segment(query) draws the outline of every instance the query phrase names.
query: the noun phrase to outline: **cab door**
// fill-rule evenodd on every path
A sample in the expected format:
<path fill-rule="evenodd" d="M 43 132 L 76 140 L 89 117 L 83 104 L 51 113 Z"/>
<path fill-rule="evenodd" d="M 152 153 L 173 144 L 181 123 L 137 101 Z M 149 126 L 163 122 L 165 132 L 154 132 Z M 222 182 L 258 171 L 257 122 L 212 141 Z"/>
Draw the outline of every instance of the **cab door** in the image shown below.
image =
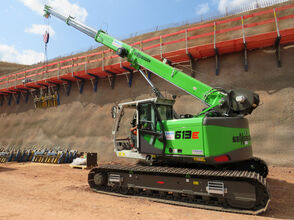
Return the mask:
<path fill-rule="evenodd" d="M 160 128 L 159 123 L 161 123 L 156 106 L 153 102 L 148 102 L 144 103 L 140 103 L 138 106 L 138 111 L 139 115 L 138 126 L 137 125 L 139 139 L 138 140 L 139 152 L 143 154 L 162 155 L 164 151 L 164 141 L 165 137 L 163 137 L 164 133 L 164 132 L 157 128 Z"/>

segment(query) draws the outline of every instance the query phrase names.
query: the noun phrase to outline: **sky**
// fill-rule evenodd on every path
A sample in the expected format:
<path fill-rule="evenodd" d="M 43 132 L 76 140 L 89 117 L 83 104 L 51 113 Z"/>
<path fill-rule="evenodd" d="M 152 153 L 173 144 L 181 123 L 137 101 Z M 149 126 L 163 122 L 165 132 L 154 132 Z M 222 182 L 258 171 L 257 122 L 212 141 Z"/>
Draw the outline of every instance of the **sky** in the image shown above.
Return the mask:
<path fill-rule="evenodd" d="M 244 4 L 256 4 L 256 1 L 265 1 L 263 0 L 102 0 L 0 0 L 0 61 L 12 62 L 24 64 L 32 64 L 45 61 L 45 48 L 43 40 L 43 35 L 45 31 L 49 31 L 50 37 L 47 52 L 47 57 L 49 60 L 60 56 L 65 56 L 70 54 L 84 51 L 99 46 L 93 39 L 69 26 L 63 22 L 54 17 L 47 19 L 43 17 L 43 5 L 47 4 L 66 16 L 71 15 L 81 22 L 97 30 L 101 28 L 106 31 L 112 36 L 121 40 L 130 37 L 132 33 L 140 33 L 153 30 L 158 26 L 162 26 L 174 23 L 180 23 L 186 21 L 203 19 L 225 13 L 227 9 L 231 10 L 239 7 Z"/>

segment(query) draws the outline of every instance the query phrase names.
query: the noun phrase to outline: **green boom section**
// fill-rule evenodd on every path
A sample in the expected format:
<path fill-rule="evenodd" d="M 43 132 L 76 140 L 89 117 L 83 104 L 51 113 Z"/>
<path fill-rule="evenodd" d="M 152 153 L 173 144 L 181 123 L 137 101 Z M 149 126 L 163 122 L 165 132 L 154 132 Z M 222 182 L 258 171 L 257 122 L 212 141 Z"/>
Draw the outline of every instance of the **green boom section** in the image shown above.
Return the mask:
<path fill-rule="evenodd" d="M 117 52 L 119 48 L 124 49 L 126 54 L 120 56 L 124 57 L 127 56 L 127 60 L 131 63 L 132 67 L 138 70 L 141 66 L 142 67 L 148 70 L 188 93 L 204 102 L 205 103 L 210 106 L 206 111 L 219 105 L 222 105 L 225 94 L 193 78 L 182 72 L 178 69 L 170 66 L 137 49 L 114 38 L 102 30 L 96 30 L 81 23 L 77 21 L 71 16 L 66 17 L 63 15 L 55 11 L 49 6 L 45 5 L 44 11 L 45 13 L 44 17 L 48 17 L 52 14 L 65 22 L 69 25 L 93 38 L 98 42 L 113 50 Z"/>
<path fill-rule="evenodd" d="M 97 34 L 95 38 L 96 41 L 103 44 L 112 50 L 116 51 L 120 48 L 125 48 L 127 51 L 127 56 L 128 62 L 130 62 L 135 69 L 139 69 L 141 66 L 174 85 L 211 106 L 215 106 L 221 104 L 221 100 L 225 95 L 215 90 L 211 87 L 193 78 L 182 72 L 178 69 L 168 65 L 153 57 L 137 49 L 114 38 L 110 36 L 106 33 L 100 30 Z"/>

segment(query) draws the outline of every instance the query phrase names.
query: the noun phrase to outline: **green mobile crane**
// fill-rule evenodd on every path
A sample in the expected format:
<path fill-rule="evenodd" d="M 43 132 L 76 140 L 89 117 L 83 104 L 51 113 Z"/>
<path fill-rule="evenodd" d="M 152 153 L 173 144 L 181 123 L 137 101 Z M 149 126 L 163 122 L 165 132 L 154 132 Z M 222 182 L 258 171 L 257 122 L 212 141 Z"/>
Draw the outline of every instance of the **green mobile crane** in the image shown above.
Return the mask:
<path fill-rule="evenodd" d="M 259 104 L 259 98 L 258 94 L 241 89 L 233 90 L 227 90 L 211 87 L 187 75 L 176 68 L 166 64 L 166 60 L 161 61 L 129 45 L 110 36 L 102 30 L 95 30 L 69 17 L 64 16 L 54 10 L 50 6 L 44 5 L 45 17 L 53 15 L 111 49 L 130 63 L 132 68 L 140 72 L 150 85 L 156 97 L 148 99 L 119 104 L 112 109 L 112 114 L 115 121 L 113 130 L 114 144 L 114 151 L 118 157 L 132 158 L 144 160 L 146 164 L 139 164 L 130 166 L 116 165 L 101 165 L 91 170 L 88 179 L 89 185 L 94 191 L 129 196 L 143 196 L 153 200 L 181 205 L 206 208 L 226 211 L 256 214 L 265 211 L 270 201 L 266 183 L 266 178 L 268 171 L 266 163 L 260 159 L 253 156 L 248 121 L 244 116 L 250 114 Z M 173 109 L 175 100 L 165 98 L 146 75 L 143 70 L 148 70 L 205 103 L 208 107 L 195 116 L 187 114 L 178 116 Z M 131 122 L 132 128 L 130 133 L 129 127 L 122 122 L 125 117 Z"/>

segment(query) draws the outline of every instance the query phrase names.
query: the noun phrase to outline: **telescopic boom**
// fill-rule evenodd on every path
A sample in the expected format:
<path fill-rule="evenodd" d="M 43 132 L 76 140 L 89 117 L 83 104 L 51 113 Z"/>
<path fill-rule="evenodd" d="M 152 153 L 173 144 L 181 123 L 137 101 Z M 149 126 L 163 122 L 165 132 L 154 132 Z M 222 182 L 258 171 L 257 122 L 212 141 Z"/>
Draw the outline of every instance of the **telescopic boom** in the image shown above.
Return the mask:
<path fill-rule="evenodd" d="M 253 93 L 249 93 L 243 94 L 243 91 L 234 92 L 215 89 L 191 77 L 174 67 L 170 66 L 159 60 L 135 48 L 112 37 L 102 30 L 96 30 L 77 21 L 71 16 L 67 17 L 57 12 L 47 5 L 44 6 L 44 16 L 48 18 L 51 14 L 63 21 L 68 25 L 73 27 L 93 38 L 98 42 L 113 50 L 121 57 L 126 57 L 128 62 L 130 62 L 132 67 L 138 70 L 142 67 L 162 78 L 200 100 L 209 106 L 203 113 L 208 111 L 213 110 L 224 116 L 239 115 L 243 115 L 250 114 L 254 108 L 256 108 L 259 102 L 258 95 Z M 232 104 L 237 101 L 237 106 Z M 245 103 L 246 99 L 249 103 Z M 236 99 L 237 95 L 239 98 Z"/>

